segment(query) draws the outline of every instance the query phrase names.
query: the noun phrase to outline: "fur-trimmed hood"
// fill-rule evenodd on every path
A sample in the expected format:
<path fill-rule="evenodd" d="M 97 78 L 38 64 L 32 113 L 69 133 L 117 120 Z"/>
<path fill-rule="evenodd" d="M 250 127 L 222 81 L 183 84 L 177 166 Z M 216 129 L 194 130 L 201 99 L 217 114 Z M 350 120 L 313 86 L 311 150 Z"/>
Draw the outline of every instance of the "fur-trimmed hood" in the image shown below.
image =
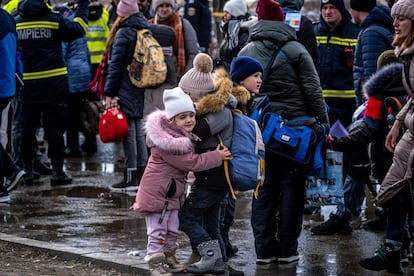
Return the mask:
<path fill-rule="evenodd" d="M 196 104 L 196 110 L 197 116 L 202 116 L 209 113 L 215 113 L 219 112 L 224 109 L 227 103 L 233 108 L 235 108 L 237 104 L 235 98 L 232 98 L 232 94 L 233 84 L 232 80 L 228 77 L 224 77 L 221 73 L 218 75 L 214 71 L 214 82 L 216 89 L 215 91 L 206 95 L 199 100 Z"/>
<path fill-rule="evenodd" d="M 161 110 L 156 110 L 148 115 L 146 120 L 144 124 L 144 128 L 146 135 L 146 139 L 148 147 L 156 147 L 163 151 L 173 154 L 178 154 L 182 155 L 194 151 L 194 147 L 193 142 L 200 139 L 193 134 L 188 132 L 182 128 L 177 126 L 168 119 L 165 111 Z"/>
<path fill-rule="evenodd" d="M 363 90 L 365 94 L 369 97 L 380 93 L 386 90 L 386 88 L 392 84 L 395 86 L 394 81 L 398 81 L 398 76 L 400 79 L 400 85 L 403 89 L 402 78 L 402 73 L 403 65 L 400 63 L 392 63 L 387 65 L 386 65 L 379 70 L 371 76 L 363 86 Z"/>

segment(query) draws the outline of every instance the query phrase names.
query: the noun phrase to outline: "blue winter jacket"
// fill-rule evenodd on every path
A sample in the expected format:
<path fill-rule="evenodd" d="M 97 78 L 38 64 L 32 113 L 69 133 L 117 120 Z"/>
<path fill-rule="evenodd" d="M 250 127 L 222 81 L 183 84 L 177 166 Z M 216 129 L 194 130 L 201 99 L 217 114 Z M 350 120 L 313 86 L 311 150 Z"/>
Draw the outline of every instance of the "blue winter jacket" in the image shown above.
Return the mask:
<path fill-rule="evenodd" d="M 13 18 L 7 12 L 0 8 L 0 26 L 2 26 L 0 29 L 0 61 L 2 68 L 0 71 L 0 98 L 6 98 L 14 96 L 16 92 L 16 87 L 15 72 L 22 78 L 23 72 L 21 58 L 21 52 L 18 43 L 16 30 L 16 26 Z"/>
<path fill-rule="evenodd" d="M 370 76 L 376 72 L 377 68 L 377 59 L 381 53 L 392 48 L 391 44 L 393 39 L 393 20 L 390 14 L 390 9 L 385 6 L 378 6 L 374 8 L 360 25 L 361 30 L 358 36 L 358 40 L 355 52 L 353 75 L 354 75 L 354 87 L 356 95 L 357 105 L 362 104 L 362 85 Z"/>
<path fill-rule="evenodd" d="M 91 81 L 92 75 L 91 68 L 90 53 L 87 45 L 87 41 L 86 34 L 80 38 L 67 42 L 63 42 L 62 45 L 63 57 L 68 71 L 69 93 L 75 93 L 84 92 L 88 90 L 87 84 Z M 74 16 L 74 12 L 65 4 L 55 6 L 54 10 L 58 11 L 62 16 L 70 20 L 72 20 Z"/>

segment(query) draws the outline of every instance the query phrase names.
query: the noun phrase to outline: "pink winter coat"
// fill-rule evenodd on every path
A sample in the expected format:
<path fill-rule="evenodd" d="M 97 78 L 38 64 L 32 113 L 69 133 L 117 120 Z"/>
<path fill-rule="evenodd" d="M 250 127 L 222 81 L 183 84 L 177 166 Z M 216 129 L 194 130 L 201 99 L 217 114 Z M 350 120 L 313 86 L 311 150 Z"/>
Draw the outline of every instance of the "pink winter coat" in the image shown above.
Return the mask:
<path fill-rule="evenodd" d="M 168 210 L 176 210 L 180 208 L 180 197 L 184 194 L 186 178 L 189 171 L 202 171 L 221 166 L 223 161 L 218 151 L 212 151 L 201 154 L 195 154 L 193 142 L 197 139 L 194 135 L 177 126 L 166 117 L 165 111 L 157 110 L 148 115 L 144 128 L 147 136 L 147 145 L 151 150 L 151 154 L 146 168 L 140 183 L 133 209 L 140 214 L 155 213 L 161 213 L 164 206 L 167 186 L 171 179 L 174 179 L 176 183 L 176 194 L 168 200 Z"/>

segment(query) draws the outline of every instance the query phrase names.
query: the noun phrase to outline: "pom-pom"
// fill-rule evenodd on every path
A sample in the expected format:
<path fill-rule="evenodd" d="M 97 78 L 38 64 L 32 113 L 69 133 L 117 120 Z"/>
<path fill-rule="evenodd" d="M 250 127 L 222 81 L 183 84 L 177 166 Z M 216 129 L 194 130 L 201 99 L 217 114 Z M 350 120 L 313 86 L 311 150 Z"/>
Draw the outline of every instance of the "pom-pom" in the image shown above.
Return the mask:
<path fill-rule="evenodd" d="M 213 69 L 213 62 L 211 58 L 208 54 L 202 53 L 200 53 L 196 55 L 193 62 L 193 65 L 195 69 L 196 70 L 203 73 L 211 73 Z"/>

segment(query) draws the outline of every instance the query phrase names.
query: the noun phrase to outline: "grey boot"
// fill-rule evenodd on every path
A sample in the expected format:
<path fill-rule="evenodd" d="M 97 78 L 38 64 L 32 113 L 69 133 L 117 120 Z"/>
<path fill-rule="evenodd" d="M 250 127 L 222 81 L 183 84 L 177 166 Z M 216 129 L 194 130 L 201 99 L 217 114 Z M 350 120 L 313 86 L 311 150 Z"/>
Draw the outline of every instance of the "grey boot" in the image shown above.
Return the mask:
<path fill-rule="evenodd" d="M 144 259 L 147 263 L 148 263 L 151 274 L 151 276 L 172 276 L 172 273 L 167 272 L 164 267 L 164 263 L 166 258 L 164 254 L 162 253 L 156 253 L 152 255 L 146 255 Z"/>
<path fill-rule="evenodd" d="M 216 275 L 219 274 L 223 274 L 225 271 L 225 266 L 222 257 L 220 246 L 218 240 L 209 240 L 211 241 L 204 242 L 198 245 L 197 248 L 201 256 L 201 260 L 193 264 L 187 266 L 187 272 L 195 274 L 207 274 L 207 273 Z"/>
<path fill-rule="evenodd" d="M 177 261 L 175 254 L 178 247 L 179 246 L 175 245 L 166 250 L 164 252 L 166 258 L 165 263 L 166 263 L 168 267 L 168 271 L 173 272 L 181 272 L 185 270 L 185 265 Z"/>

